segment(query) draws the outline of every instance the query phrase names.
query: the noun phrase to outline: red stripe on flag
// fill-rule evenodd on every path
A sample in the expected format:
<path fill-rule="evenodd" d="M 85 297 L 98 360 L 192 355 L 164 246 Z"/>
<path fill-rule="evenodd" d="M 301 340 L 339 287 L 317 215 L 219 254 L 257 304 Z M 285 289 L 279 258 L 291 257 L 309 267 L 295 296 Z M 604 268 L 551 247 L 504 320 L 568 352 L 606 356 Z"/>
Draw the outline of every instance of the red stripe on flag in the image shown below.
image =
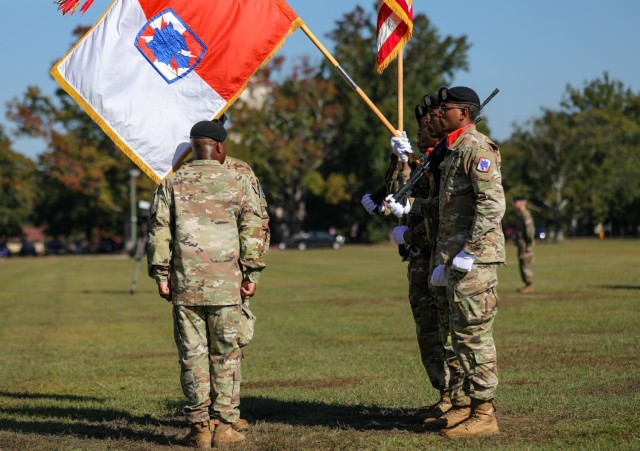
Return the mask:
<path fill-rule="evenodd" d="M 379 73 L 383 71 L 394 57 L 395 58 L 402 47 L 412 35 L 412 29 L 413 13 L 410 4 L 410 0 L 382 0 L 379 5 L 377 24 L 377 41 L 378 49 L 376 63 L 376 67 Z"/>
<path fill-rule="evenodd" d="M 391 54 L 398 44 L 402 41 L 404 36 L 408 29 L 408 25 L 404 22 L 400 22 L 396 28 L 396 30 L 383 44 L 379 50 L 377 56 L 377 62 L 379 65 L 383 63 L 386 58 Z"/>

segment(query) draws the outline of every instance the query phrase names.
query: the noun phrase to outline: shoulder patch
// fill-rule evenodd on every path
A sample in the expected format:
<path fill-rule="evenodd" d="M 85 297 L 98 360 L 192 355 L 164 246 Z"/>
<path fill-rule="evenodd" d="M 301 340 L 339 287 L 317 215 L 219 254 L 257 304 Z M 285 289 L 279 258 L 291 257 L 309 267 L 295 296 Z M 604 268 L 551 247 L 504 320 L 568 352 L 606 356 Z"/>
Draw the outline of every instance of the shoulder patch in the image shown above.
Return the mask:
<path fill-rule="evenodd" d="M 489 172 L 492 163 L 490 159 L 484 158 L 480 158 L 480 159 L 477 165 L 476 169 L 478 172 L 487 173 Z"/>

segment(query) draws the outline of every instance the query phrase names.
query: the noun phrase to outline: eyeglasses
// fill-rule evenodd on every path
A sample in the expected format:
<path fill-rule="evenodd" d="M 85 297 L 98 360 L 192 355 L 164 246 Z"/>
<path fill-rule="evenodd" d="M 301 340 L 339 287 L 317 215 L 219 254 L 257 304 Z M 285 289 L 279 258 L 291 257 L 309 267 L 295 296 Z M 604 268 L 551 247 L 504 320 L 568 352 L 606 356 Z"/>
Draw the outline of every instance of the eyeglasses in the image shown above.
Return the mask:
<path fill-rule="evenodd" d="M 466 109 L 469 107 L 454 107 L 443 105 L 442 104 L 439 108 L 440 111 L 444 112 L 455 109 Z"/>

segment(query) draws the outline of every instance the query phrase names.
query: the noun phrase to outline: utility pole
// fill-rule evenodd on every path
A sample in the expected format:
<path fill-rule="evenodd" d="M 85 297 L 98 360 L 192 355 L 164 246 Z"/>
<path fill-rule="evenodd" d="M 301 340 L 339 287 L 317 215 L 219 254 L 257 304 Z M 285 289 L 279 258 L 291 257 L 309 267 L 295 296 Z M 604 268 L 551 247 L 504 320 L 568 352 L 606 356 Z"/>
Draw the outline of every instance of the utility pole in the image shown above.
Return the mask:
<path fill-rule="evenodd" d="M 127 250 L 131 250 L 136 246 L 137 238 L 137 221 L 136 198 L 136 180 L 140 175 L 140 171 L 137 169 L 129 169 L 130 181 L 130 241 L 127 247 Z"/>

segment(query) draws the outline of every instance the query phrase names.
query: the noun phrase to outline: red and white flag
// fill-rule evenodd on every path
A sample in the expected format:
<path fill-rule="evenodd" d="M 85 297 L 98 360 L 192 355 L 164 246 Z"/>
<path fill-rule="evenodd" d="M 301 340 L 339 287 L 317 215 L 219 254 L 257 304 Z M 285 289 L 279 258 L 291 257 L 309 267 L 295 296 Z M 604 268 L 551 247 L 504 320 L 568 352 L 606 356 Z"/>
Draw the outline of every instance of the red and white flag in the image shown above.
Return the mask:
<path fill-rule="evenodd" d="M 397 56 L 407 41 L 411 38 L 413 25 L 413 15 L 412 0 L 379 0 L 377 24 L 377 55 L 376 68 L 378 73 L 382 73 L 393 59 Z"/>
<path fill-rule="evenodd" d="M 251 75 L 277 51 L 287 36 L 303 23 L 284 0 L 114 0 L 107 11 L 92 28 L 52 69 L 51 74 L 70 96 L 74 98 L 116 144 L 125 153 L 152 179 L 159 182 L 178 166 L 189 146 L 189 131 L 194 123 L 218 117 L 237 99 Z"/>

